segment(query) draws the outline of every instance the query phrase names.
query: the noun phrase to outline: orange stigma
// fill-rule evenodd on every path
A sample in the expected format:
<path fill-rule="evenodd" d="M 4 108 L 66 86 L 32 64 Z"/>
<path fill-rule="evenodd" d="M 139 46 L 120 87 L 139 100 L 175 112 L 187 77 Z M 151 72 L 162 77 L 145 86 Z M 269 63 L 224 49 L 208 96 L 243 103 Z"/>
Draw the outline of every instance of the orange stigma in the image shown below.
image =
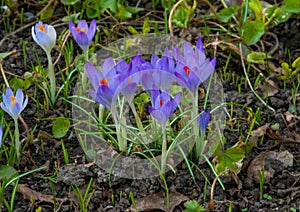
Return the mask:
<path fill-rule="evenodd" d="M 15 100 L 15 96 L 10 96 L 11 102 L 12 100 L 11 105 L 13 106 L 18 102 Z"/>
<path fill-rule="evenodd" d="M 102 78 L 104 79 L 100 80 L 100 84 L 102 85 L 106 85 L 104 86 L 108 87 L 108 82 L 107 78 Z"/>
<path fill-rule="evenodd" d="M 39 29 L 45 33 L 46 33 L 46 29 L 45 29 L 44 25 L 39 25 L 38 28 Z"/>
<path fill-rule="evenodd" d="M 160 106 L 161 108 L 163 104 L 163 100 L 161 98 L 160 100 L 159 104 L 160 102 Z"/>
<path fill-rule="evenodd" d="M 189 70 L 188 66 L 184 66 L 183 68 L 186 73 L 187 78 L 188 77 L 190 72 L 190 68 Z"/>
<path fill-rule="evenodd" d="M 131 81 L 130 77 L 128 77 L 127 82 L 130 83 Z"/>

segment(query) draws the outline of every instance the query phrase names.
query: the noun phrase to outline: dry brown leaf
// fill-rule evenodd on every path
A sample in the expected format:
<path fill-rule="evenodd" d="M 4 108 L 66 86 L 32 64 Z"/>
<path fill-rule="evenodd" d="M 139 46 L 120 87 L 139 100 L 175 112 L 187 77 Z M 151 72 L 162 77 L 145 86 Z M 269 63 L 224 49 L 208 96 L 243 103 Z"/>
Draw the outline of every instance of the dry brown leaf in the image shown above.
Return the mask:
<path fill-rule="evenodd" d="M 31 201 L 34 200 L 35 202 L 38 201 L 48 202 L 53 204 L 54 203 L 53 199 L 53 195 L 46 195 L 39 192 L 37 192 L 24 185 L 20 184 L 19 184 L 17 188 L 17 192 L 21 193 L 23 195 L 24 199 L 27 199 Z M 69 200 L 66 198 L 56 198 L 56 201 L 60 201 L 63 202 Z"/>
<path fill-rule="evenodd" d="M 265 156 L 263 155 L 259 155 L 253 159 L 250 163 L 247 170 L 248 176 L 252 178 L 257 182 L 259 182 L 259 178 L 258 173 L 260 171 L 264 168 L 264 181 L 267 183 L 269 183 L 271 178 L 272 178 L 275 172 L 271 167 L 267 170 L 263 167 L 265 167 Z"/>
<path fill-rule="evenodd" d="M 266 124 L 262 126 L 257 129 L 252 131 L 251 134 L 251 136 L 255 136 L 260 137 L 265 134 L 266 134 L 266 130 L 269 128 L 269 124 Z"/>
<path fill-rule="evenodd" d="M 285 113 L 285 117 L 287 122 L 290 123 L 294 117 L 297 117 L 288 111 L 286 112 Z"/>
<path fill-rule="evenodd" d="M 155 211 L 160 210 L 168 212 L 174 210 L 176 206 L 177 206 L 183 202 L 189 200 L 189 198 L 180 193 L 176 192 L 174 189 L 170 188 L 169 192 L 170 204 L 170 210 L 167 209 L 166 197 L 165 196 L 165 191 L 161 191 L 161 192 L 155 194 L 149 195 L 141 199 L 138 199 L 134 202 L 136 202 L 136 208 L 132 205 L 129 210 L 134 212 L 137 211 L 143 212 L 142 211 L 146 212 L 147 211 Z"/>
<path fill-rule="evenodd" d="M 266 85 L 264 87 L 264 93 L 265 97 L 269 97 L 273 96 L 279 92 L 279 89 L 277 85 L 273 80 L 267 79 L 266 80 Z"/>
<path fill-rule="evenodd" d="M 286 167 L 293 166 L 293 161 L 294 157 L 293 156 L 289 151 L 285 150 L 285 151 L 278 152 L 272 151 L 267 152 L 263 155 L 265 155 L 265 157 L 270 158 L 274 160 L 280 161 L 282 163 L 283 167 L 288 168 Z"/>

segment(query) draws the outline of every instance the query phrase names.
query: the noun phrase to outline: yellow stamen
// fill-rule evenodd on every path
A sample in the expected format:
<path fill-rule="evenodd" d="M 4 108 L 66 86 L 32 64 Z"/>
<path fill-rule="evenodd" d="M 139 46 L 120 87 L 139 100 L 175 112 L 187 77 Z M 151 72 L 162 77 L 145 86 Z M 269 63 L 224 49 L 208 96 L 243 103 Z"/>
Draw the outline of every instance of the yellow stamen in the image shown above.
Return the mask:
<path fill-rule="evenodd" d="M 44 25 L 39 25 L 38 28 L 39 29 L 45 33 L 46 33 L 46 29 L 45 29 Z"/>
<path fill-rule="evenodd" d="M 85 33 L 86 35 L 86 30 L 87 29 L 83 28 L 76 27 L 76 31 L 79 32 L 80 32 L 80 31 Z"/>
<path fill-rule="evenodd" d="M 12 100 L 11 106 L 13 106 L 18 102 L 15 100 L 15 96 L 10 96 L 11 102 Z"/>

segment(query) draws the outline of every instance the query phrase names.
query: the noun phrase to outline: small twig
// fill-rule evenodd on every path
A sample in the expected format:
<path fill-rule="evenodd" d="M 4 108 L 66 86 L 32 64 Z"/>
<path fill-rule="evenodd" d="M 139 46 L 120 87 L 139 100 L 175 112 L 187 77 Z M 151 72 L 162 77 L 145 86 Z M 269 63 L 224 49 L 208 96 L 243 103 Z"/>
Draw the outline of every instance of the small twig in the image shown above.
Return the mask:
<path fill-rule="evenodd" d="M 13 32 L 9 34 L 8 34 L 5 36 L 3 38 L 0 42 L 0 46 L 2 46 L 3 42 L 7 39 L 9 39 L 7 38 L 17 33 L 22 31 L 27 28 L 35 24 L 36 22 L 37 21 L 30 23 L 26 25 L 23 25 L 25 26 L 19 28 Z"/>
<path fill-rule="evenodd" d="M 58 0 L 50 0 L 46 6 L 38 13 L 37 14 L 36 16 L 40 16 L 44 11 L 48 9 L 51 5 L 53 3 Z"/>
<path fill-rule="evenodd" d="M 30 136 L 30 134 L 28 126 L 24 120 L 21 115 L 19 115 L 19 119 L 23 125 L 25 129 L 27 138 L 31 137 Z M 32 136 L 31 141 L 33 141 L 33 137 Z"/>
<path fill-rule="evenodd" d="M 68 30 L 66 34 L 63 39 L 64 39 L 63 43 L 61 47 L 61 50 L 64 50 L 63 49 L 67 41 L 69 36 L 70 36 L 70 30 Z M 62 53 L 61 52 L 63 51 L 61 51 L 60 52 L 56 60 L 53 64 L 54 67 L 56 64 L 57 64 L 61 57 Z"/>
<path fill-rule="evenodd" d="M 216 184 L 216 183 L 220 176 L 222 176 L 225 172 L 229 171 L 225 169 L 223 172 L 222 172 L 217 176 L 216 177 L 213 182 L 211 187 L 210 202 L 208 204 L 209 212 L 213 212 L 214 210 L 214 188 Z"/>
<path fill-rule="evenodd" d="M 171 36 L 175 36 L 174 35 L 172 27 L 172 17 L 174 12 L 179 5 L 183 2 L 185 1 L 183 0 L 181 0 L 177 2 L 172 8 L 170 12 L 169 18 L 168 21 L 169 27 L 169 31 Z"/>
<path fill-rule="evenodd" d="M 242 66 L 244 73 L 245 76 L 249 86 L 251 90 L 254 94 L 264 106 L 268 107 L 268 109 L 275 113 L 275 109 L 274 109 L 268 105 L 267 104 L 254 90 L 252 86 L 248 76 L 247 73 L 247 72 L 244 61 L 242 49 L 242 43 L 239 43 L 240 55 L 241 60 L 242 64 Z"/>
<path fill-rule="evenodd" d="M 215 16 L 215 18 L 219 21 L 217 22 L 221 22 L 221 21 L 218 14 L 212 4 L 207 0 L 201 0 L 203 1 L 210 7 Z"/>
<path fill-rule="evenodd" d="M 279 45 L 279 41 L 277 36 L 275 36 L 277 35 L 273 33 L 268 31 L 267 33 L 266 31 L 266 36 L 268 34 L 272 36 L 273 37 L 275 41 L 275 45 L 273 47 L 268 53 L 268 55 L 271 55 L 272 54 L 278 49 Z"/>
<path fill-rule="evenodd" d="M 3 78 L 6 85 L 6 87 L 10 87 L 5 74 L 2 64 L 2 62 L 0 62 L 0 67 Z"/>

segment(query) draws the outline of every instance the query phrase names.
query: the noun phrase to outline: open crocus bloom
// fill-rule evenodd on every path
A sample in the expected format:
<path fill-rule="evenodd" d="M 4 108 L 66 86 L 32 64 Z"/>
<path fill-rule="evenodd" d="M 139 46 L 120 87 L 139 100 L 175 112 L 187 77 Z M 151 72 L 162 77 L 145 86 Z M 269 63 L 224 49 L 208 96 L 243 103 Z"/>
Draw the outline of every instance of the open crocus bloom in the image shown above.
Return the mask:
<path fill-rule="evenodd" d="M 123 80 L 122 76 L 121 75 L 116 73 L 114 69 L 110 69 L 113 67 L 114 63 L 112 59 L 108 59 L 103 63 L 102 68 L 103 72 L 101 72 L 94 66 L 90 63 L 86 61 L 85 68 L 88 77 L 92 84 L 93 88 L 93 89 L 90 90 L 90 94 L 94 100 L 103 105 L 109 109 L 111 109 L 111 102 L 116 90 Z M 106 70 L 111 70 L 109 71 Z"/>
<path fill-rule="evenodd" d="M 181 85 L 189 89 L 194 93 L 196 92 L 198 88 L 213 72 L 215 68 L 216 62 L 216 58 L 210 59 L 206 58 L 203 47 L 202 41 L 200 37 L 199 37 L 195 48 L 192 47 L 190 43 L 186 42 L 183 48 L 184 53 L 183 56 L 178 48 L 172 48 L 172 52 L 177 64 L 175 71 L 175 75 L 182 81 Z"/>
<path fill-rule="evenodd" d="M 151 115 L 158 121 L 164 131 L 166 126 L 167 121 L 172 113 L 175 111 L 180 102 L 181 97 L 181 93 L 177 93 L 174 97 L 173 99 L 172 99 L 168 90 L 167 89 L 162 92 L 161 92 L 157 89 L 154 88 L 152 91 L 152 101 L 153 107 L 149 105 L 148 109 Z"/>
<path fill-rule="evenodd" d="M 80 46 L 83 51 L 87 51 L 86 50 L 90 44 L 95 34 L 96 30 L 96 21 L 94 18 L 91 22 L 89 28 L 87 22 L 84 20 L 80 20 L 78 23 L 77 28 L 75 25 L 72 21 L 69 21 L 69 29 L 78 45 Z"/>
<path fill-rule="evenodd" d="M 20 114 L 25 108 L 27 106 L 28 100 L 28 96 L 25 97 L 25 99 L 24 99 L 24 95 L 21 89 L 18 89 L 15 96 L 11 89 L 12 88 L 8 88 L 7 87 L 5 95 L 3 92 L 3 101 L 0 105 L 2 109 L 10 115 L 13 119 L 17 119 Z"/>
<path fill-rule="evenodd" d="M 36 25 L 32 27 L 32 36 L 35 41 L 38 45 L 42 47 L 47 54 L 51 54 L 50 53 L 55 44 L 57 35 L 56 36 L 56 32 L 53 26 L 47 24 L 43 24 L 43 22 L 39 21 Z"/>

